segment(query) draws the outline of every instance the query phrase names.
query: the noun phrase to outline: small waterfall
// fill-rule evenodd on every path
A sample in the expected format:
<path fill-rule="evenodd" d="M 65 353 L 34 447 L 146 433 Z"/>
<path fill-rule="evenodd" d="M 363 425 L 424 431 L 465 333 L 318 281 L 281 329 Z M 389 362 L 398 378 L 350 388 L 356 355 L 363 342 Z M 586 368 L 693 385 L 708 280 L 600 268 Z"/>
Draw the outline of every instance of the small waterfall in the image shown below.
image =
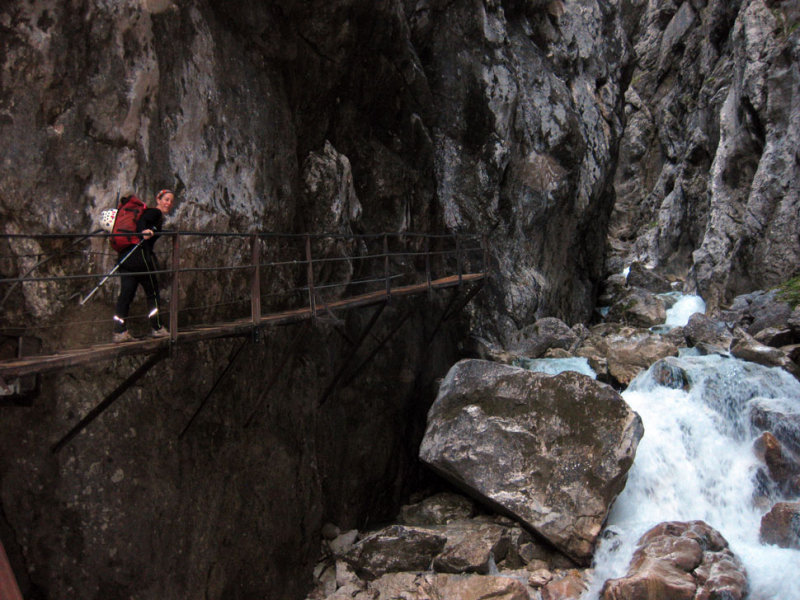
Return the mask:
<path fill-rule="evenodd" d="M 513 365 L 535 372 L 538 372 L 550 375 L 555 375 L 567 371 L 574 371 L 588 376 L 592 378 L 596 378 L 596 374 L 589 364 L 588 359 L 582 357 L 560 358 L 561 359 L 552 358 L 534 359 L 519 357 L 513 361 Z"/>
<path fill-rule="evenodd" d="M 700 296 L 678 294 L 678 301 L 666 311 L 666 315 L 665 326 L 669 328 L 684 326 L 688 323 L 689 318 L 696 313 L 705 313 L 706 308 L 705 303 Z"/>
<path fill-rule="evenodd" d="M 762 545 L 759 541 L 760 520 L 766 510 L 781 498 L 771 497 L 765 510 L 757 507 L 753 499 L 757 489 L 755 474 L 760 465 L 751 445 L 760 432 L 752 430 L 749 421 L 749 409 L 756 404 L 785 412 L 800 413 L 800 383 L 784 371 L 721 356 L 686 356 L 669 359 L 670 368 L 683 370 L 690 391 L 662 387 L 651 376 L 652 368 L 638 377 L 622 395 L 643 420 L 645 431 L 625 488 L 612 507 L 605 532 L 595 557 L 596 569 L 592 585 L 583 598 L 597 598 L 605 580 L 624 576 L 639 537 L 655 524 L 670 520 L 703 520 L 721 532 L 746 567 L 751 590 L 749 600 L 800 600 L 800 551 Z"/>

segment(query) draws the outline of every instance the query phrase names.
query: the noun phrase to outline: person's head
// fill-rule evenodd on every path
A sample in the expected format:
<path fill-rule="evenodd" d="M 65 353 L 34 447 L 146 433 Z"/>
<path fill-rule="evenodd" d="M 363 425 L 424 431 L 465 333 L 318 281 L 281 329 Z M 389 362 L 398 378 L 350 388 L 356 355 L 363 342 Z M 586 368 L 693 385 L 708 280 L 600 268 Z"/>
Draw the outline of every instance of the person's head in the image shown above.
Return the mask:
<path fill-rule="evenodd" d="M 174 192 L 168 189 L 161 189 L 156 196 L 156 202 L 157 208 L 163 213 L 168 215 L 171 211 L 173 206 L 174 200 Z"/>

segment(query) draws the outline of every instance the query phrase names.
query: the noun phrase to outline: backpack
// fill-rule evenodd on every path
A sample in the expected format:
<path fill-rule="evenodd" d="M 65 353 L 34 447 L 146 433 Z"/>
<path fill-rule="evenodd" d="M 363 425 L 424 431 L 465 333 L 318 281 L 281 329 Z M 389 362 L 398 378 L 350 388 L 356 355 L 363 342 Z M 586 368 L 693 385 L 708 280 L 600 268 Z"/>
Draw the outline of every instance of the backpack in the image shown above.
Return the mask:
<path fill-rule="evenodd" d="M 116 234 L 129 234 L 127 235 L 115 235 L 110 238 L 110 242 L 113 249 L 119 252 L 141 241 L 141 237 L 137 232 L 137 222 L 146 208 L 145 203 L 136 196 L 132 195 L 121 199 L 120 204 L 117 210 L 113 224 L 111 233 Z"/>

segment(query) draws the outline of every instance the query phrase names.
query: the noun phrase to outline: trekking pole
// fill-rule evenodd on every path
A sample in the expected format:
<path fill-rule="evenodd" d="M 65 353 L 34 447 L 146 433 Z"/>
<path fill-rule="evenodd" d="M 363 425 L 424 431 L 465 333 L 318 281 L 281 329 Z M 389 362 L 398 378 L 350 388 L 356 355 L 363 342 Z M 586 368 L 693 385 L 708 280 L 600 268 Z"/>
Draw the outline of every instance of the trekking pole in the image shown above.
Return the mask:
<path fill-rule="evenodd" d="M 135 251 L 145 240 L 143 239 L 136 244 L 132 250 L 128 252 L 124 258 L 118 262 L 115 266 L 95 287 L 88 295 L 79 302 L 81 306 L 85 304 L 91 297 L 119 268 Z"/>

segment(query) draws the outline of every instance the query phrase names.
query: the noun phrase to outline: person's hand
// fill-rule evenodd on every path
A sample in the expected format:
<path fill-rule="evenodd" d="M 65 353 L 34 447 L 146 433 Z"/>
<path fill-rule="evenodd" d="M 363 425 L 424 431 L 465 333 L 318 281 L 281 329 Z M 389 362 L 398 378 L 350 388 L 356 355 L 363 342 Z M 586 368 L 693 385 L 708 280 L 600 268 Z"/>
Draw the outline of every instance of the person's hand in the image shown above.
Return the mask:
<path fill-rule="evenodd" d="M 146 229 L 141 232 L 145 240 L 146 239 L 150 239 L 154 234 L 153 230 L 149 229 Z"/>

